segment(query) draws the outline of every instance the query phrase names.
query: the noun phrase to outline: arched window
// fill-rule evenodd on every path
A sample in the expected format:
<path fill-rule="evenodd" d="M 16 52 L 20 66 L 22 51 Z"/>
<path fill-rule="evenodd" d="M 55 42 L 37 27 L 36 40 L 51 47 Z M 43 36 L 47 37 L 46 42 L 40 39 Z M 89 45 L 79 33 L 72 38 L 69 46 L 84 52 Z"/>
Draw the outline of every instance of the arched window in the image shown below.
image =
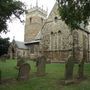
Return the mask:
<path fill-rule="evenodd" d="M 53 33 L 54 32 L 51 32 L 51 36 Z"/>
<path fill-rule="evenodd" d="M 30 24 L 32 21 L 32 17 L 30 17 Z"/>
<path fill-rule="evenodd" d="M 76 31 L 74 31 L 73 36 L 73 41 L 75 46 L 77 47 L 78 45 L 78 32 Z"/>
<path fill-rule="evenodd" d="M 85 60 L 86 62 L 88 58 L 87 59 L 88 49 L 88 41 L 87 43 L 88 40 L 86 35 L 83 35 L 83 57 Z"/>
<path fill-rule="evenodd" d="M 50 50 L 53 50 L 53 32 L 51 32 L 50 37 Z"/>
<path fill-rule="evenodd" d="M 54 18 L 55 22 L 57 22 L 58 18 L 56 15 Z"/>
<path fill-rule="evenodd" d="M 58 47 L 57 45 L 58 50 L 61 50 L 62 42 L 61 31 L 59 30 L 57 35 L 58 39 L 57 43 Z"/>
<path fill-rule="evenodd" d="M 51 32 L 50 37 L 50 50 L 60 50 L 61 48 L 62 41 L 61 38 L 62 40 L 61 35 L 61 31 L 60 30 L 57 32 Z"/>
<path fill-rule="evenodd" d="M 62 32 L 59 30 L 58 33 L 59 34 Z"/>
<path fill-rule="evenodd" d="M 79 47 L 78 42 L 79 44 L 78 37 L 78 33 L 79 32 L 75 31 L 73 33 L 73 42 L 74 54 L 77 61 L 78 59 L 78 55 L 80 54 L 79 51 Z"/>
<path fill-rule="evenodd" d="M 41 18 L 41 23 L 43 23 L 43 18 Z"/>

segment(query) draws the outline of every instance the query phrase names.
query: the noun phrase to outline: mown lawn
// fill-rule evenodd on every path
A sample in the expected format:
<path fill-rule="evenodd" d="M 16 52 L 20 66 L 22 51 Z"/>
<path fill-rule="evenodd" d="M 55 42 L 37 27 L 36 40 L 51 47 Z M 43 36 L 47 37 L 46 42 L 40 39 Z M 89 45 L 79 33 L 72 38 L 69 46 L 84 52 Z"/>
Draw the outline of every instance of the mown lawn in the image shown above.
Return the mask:
<path fill-rule="evenodd" d="M 31 75 L 29 80 L 27 81 L 23 81 L 15 82 L 11 83 L 7 81 L 9 83 L 1 84 L 0 86 L 0 90 L 90 90 L 90 64 L 85 64 L 85 74 L 87 77 L 87 79 L 82 81 L 82 82 L 75 84 L 64 86 L 66 85 L 61 85 L 61 81 L 64 77 L 64 64 L 58 64 L 60 63 L 54 64 L 56 63 L 51 64 L 47 64 L 46 69 L 46 74 L 47 72 L 46 76 L 41 77 L 37 77 L 35 74 L 36 70 L 36 67 L 34 62 L 29 62 L 31 66 Z M 17 76 L 17 70 L 15 69 L 16 63 L 16 61 L 14 60 L 8 60 L 5 62 L 0 62 L 0 68 L 2 71 L 2 77 L 3 79 L 10 78 L 16 78 Z M 77 74 L 77 65 L 75 65 L 74 75 L 76 76 Z"/>

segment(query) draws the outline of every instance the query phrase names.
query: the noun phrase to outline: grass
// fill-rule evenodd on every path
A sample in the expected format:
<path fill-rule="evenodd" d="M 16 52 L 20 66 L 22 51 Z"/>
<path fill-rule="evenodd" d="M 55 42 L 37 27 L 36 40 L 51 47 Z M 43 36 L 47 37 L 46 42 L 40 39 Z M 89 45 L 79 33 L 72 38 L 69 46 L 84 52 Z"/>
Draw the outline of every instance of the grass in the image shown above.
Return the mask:
<path fill-rule="evenodd" d="M 27 81 L 22 81 L 13 83 L 1 84 L 0 86 L 0 90 L 90 90 L 90 64 L 85 64 L 85 74 L 87 77 L 87 79 L 77 84 L 74 84 L 66 86 L 61 85 L 60 81 L 64 78 L 64 64 L 57 64 L 59 63 L 55 64 L 56 63 L 51 64 L 47 64 L 46 67 L 46 74 L 47 72 L 46 76 L 40 77 L 35 76 L 36 68 L 35 63 L 33 62 L 29 62 L 31 66 L 31 75 L 29 80 Z M 17 76 L 17 70 L 15 69 L 16 63 L 16 61 L 14 60 L 8 60 L 5 62 L 0 62 L 0 68 L 2 71 L 2 78 L 16 78 Z M 76 76 L 77 72 L 77 65 L 75 65 L 74 75 Z"/>

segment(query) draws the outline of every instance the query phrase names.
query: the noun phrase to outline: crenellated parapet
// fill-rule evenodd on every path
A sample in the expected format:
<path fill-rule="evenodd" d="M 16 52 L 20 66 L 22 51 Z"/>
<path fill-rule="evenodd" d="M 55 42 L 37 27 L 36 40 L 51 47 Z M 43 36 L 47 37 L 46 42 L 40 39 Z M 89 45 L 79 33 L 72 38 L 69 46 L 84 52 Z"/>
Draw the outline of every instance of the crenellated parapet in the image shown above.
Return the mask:
<path fill-rule="evenodd" d="M 32 13 L 37 11 L 41 14 L 45 16 L 47 16 L 47 14 L 48 12 L 42 8 L 40 7 L 35 6 L 35 7 L 30 8 L 28 11 L 28 13 Z"/>

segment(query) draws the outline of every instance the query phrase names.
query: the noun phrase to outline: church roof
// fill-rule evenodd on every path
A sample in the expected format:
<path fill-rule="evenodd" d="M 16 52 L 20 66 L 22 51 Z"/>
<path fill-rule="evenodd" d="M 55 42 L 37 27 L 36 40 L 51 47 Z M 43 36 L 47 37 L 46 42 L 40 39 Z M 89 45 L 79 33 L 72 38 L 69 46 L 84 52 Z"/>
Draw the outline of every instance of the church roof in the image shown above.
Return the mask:
<path fill-rule="evenodd" d="M 15 42 L 16 46 L 21 49 L 28 49 L 25 45 L 25 43 L 24 42 L 16 41 Z"/>
<path fill-rule="evenodd" d="M 25 42 L 25 45 L 37 44 L 41 41 L 39 40 L 34 41 L 36 40 L 34 40 L 30 42 Z"/>
<path fill-rule="evenodd" d="M 41 31 L 36 35 L 35 40 L 40 40 L 41 38 Z"/>

